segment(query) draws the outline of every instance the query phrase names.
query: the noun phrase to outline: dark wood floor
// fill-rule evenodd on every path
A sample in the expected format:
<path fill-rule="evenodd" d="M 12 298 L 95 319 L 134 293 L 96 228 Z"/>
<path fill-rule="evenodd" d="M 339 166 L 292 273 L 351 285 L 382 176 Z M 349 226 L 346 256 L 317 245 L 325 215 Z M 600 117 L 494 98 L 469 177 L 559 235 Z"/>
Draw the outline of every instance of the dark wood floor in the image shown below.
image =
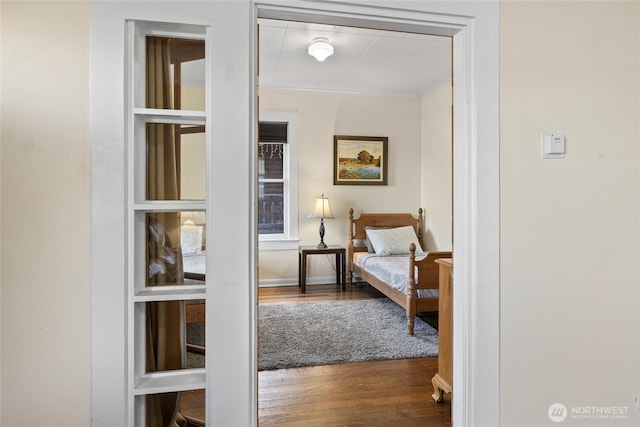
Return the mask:
<path fill-rule="evenodd" d="M 438 404 L 433 401 L 431 379 L 437 370 L 437 358 L 422 358 L 365 362 L 265 371 L 258 372 L 258 411 L 259 425 L 302 426 L 425 426 L 451 427 L 451 406 L 450 395 L 446 395 L 443 403 Z M 300 294 L 297 287 L 259 288 L 259 304 L 278 304 L 376 298 L 382 295 L 368 286 L 355 285 L 343 292 L 334 285 L 308 285 L 306 294 Z M 190 392 L 183 395 L 182 407 L 189 413 L 203 414 L 204 397 L 202 392 Z M 437 321 L 432 315 L 424 318 L 432 325 Z"/>

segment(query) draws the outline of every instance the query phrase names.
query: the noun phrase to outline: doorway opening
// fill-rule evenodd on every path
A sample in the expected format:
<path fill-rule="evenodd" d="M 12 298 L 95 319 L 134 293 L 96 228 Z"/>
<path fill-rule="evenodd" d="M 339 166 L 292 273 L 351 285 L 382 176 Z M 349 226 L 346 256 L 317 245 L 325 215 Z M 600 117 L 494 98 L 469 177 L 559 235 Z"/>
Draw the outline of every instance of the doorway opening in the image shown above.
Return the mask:
<path fill-rule="evenodd" d="M 499 213 L 499 185 L 496 173 L 498 162 L 498 46 L 497 42 L 498 14 L 495 7 L 446 6 L 438 12 L 422 10 L 409 10 L 342 4 L 307 4 L 303 7 L 276 5 L 263 2 L 256 4 L 256 17 L 387 30 L 451 36 L 453 40 L 453 97 L 456 107 L 453 112 L 454 200 L 454 229 L 453 237 L 456 254 L 453 274 L 456 278 L 456 286 L 453 298 L 453 319 L 456 329 L 453 339 L 453 386 L 458 392 L 453 394 L 452 417 L 456 424 L 465 425 L 470 423 L 496 424 L 498 420 L 499 396 L 499 329 L 498 325 L 499 241 L 498 223 Z M 478 31 L 477 22 L 482 22 L 483 31 Z M 257 50 L 256 54 L 255 69 L 257 75 Z"/>
<path fill-rule="evenodd" d="M 363 282 L 352 285 L 344 292 L 336 284 L 339 258 L 330 255 L 311 258 L 306 274 L 311 285 L 304 295 L 298 287 L 299 255 L 298 245 L 316 245 L 318 238 L 318 219 L 307 217 L 316 198 L 322 194 L 330 197 L 334 219 L 327 220 L 326 243 L 344 247 L 348 246 L 348 208 L 355 208 L 357 212 L 412 212 L 416 217 L 418 206 L 427 210 L 426 232 L 422 244 L 426 251 L 452 250 L 452 144 L 451 89 L 452 37 L 405 32 L 259 18 L 259 120 L 275 112 L 287 112 L 298 116 L 298 169 L 298 206 L 293 213 L 298 216 L 299 241 L 288 250 L 275 252 L 264 250 L 260 241 L 258 305 L 273 304 L 314 303 L 341 300 L 380 298 L 384 296 Z M 334 134 L 362 135 L 365 131 L 378 136 L 389 136 L 389 181 L 387 186 L 333 185 Z M 304 371 L 259 372 L 259 422 L 265 425 L 276 419 L 282 421 L 287 405 L 300 405 L 301 392 L 290 401 L 269 399 L 266 395 L 295 394 L 284 389 L 278 390 L 278 384 L 294 383 L 301 387 L 303 378 L 313 378 L 314 384 L 319 381 L 311 368 Z M 389 368 L 397 371 L 392 377 L 406 377 L 408 372 L 430 379 L 436 371 L 434 361 L 405 360 L 379 365 L 349 365 L 320 368 L 327 385 L 338 378 L 353 377 L 348 368 L 368 370 L 371 382 L 376 376 L 389 378 Z M 320 63 L 306 54 L 308 45 L 320 37 L 334 44 L 335 54 Z M 353 417 L 370 410 L 355 398 L 344 417 Z M 344 403 L 346 398 L 333 390 L 334 399 L 326 405 Z M 437 317 L 430 313 L 423 317 L 437 327 Z M 413 383 L 399 381 L 396 387 L 417 387 Z M 276 418 L 264 414 L 272 412 L 279 405 Z M 433 183 L 429 189 L 421 183 L 426 181 Z M 326 369 L 335 369 L 335 373 L 327 376 Z M 425 381 L 425 390 L 431 387 L 430 381 Z M 344 423 L 346 418 L 333 420 Z M 383 408 L 377 401 L 378 412 Z"/>

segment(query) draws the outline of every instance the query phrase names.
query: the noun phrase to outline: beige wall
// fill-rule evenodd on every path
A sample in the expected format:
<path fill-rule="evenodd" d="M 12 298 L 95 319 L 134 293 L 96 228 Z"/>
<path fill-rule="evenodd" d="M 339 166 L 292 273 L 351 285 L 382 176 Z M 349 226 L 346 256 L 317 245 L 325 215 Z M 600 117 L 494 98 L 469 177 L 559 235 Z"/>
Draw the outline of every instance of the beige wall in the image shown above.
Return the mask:
<path fill-rule="evenodd" d="M 638 393 L 639 280 L 639 163 L 639 12 L 637 3 L 509 2 L 501 7 L 501 426 L 551 425 L 545 414 L 550 403 L 557 401 L 570 405 L 629 405 L 633 417 L 633 398 Z M 1 195 L 0 226 L 2 262 L 0 292 L 2 425 L 90 425 L 89 170 L 89 11 L 86 2 L 42 3 L 1 1 L 0 6 L 1 69 Z M 310 127 L 310 141 L 321 141 L 309 154 L 319 158 L 300 165 L 308 184 L 305 195 L 326 191 L 340 217 L 327 223 L 327 242 L 340 243 L 346 229 L 346 208 L 352 205 L 371 211 L 388 198 L 390 204 L 414 211 L 420 204 L 420 193 L 408 197 L 395 187 L 411 181 L 420 162 L 409 158 L 406 172 L 400 156 L 391 151 L 392 179 L 388 188 L 363 188 L 354 195 L 352 187 L 332 187 L 329 166 L 332 133 L 386 133 L 381 121 L 344 123 L 335 114 L 364 108 L 355 98 L 325 111 L 309 103 L 305 109 L 335 122 L 332 130 Z M 561 130 L 567 134 L 567 157 L 563 160 L 541 160 L 538 137 L 542 130 Z M 300 198 L 301 234 L 305 243 L 315 243 L 318 223 L 306 218 L 313 196 Z M 415 112 L 416 129 L 406 130 L 420 143 L 420 117 Z M 638 425 L 635 420 L 614 425 Z"/>
<path fill-rule="evenodd" d="M 420 169 L 421 133 L 420 99 L 338 94 L 260 90 L 260 110 L 297 112 L 299 120 L 298 140 L 299 144 L 299 222 L 300 244 L 313 245 L 319 241 L 318 220 L 306 217 L 313 207 L 314 199 L 323 192 L 329 198 L 336 219 L 325 220 L 326 232 L 324 241 L 328 244 L 346 245 L 348 240 L 348 208 L 353 207 L 356 212 L 416 212 L 420 206 Z M 333 138 L 335 134 L 389 137 L 389 173 L 387 186 L 333 186 Z M 260 279 L 297 279 L 297 251 L 292 251 L 260 252 Z M 309 277 L 335 277 L 329 260 L 321 257 L 310 257 Z"/>
<path fill-rule="evenodd" d="M 450 82 L 426 94 L 422 99 L 422 133 L 421 198 L 426 217 L 426 227 L 425 242 L 426 250 L 451 250 L 452 246 L 452 112 L 452 89 Z"/>
<path fill-rule="evenodd" d="M 51 426 L 90 426 L 90 292 L 89 220 L 90 216 L 89 165 L 89 4 L 84 2 L 15 2 L 1 1 L 1 114 L 1 162 L 2 202 L 0 227 L 2 260 L 1 283 L 1 360 L 2 426 L 46 425 Z"/>
<path fill-rule="evenodd" d="M 618 426 L 638 425 L 634 399 L 638 392 L 639 354 L 639 177 L 639 15 L 637 2 L 535 2 L 505 2 L 501 4 L 500 72 L 501 218 L 501 348 L 500 367 L 501 389 L 501 426 L 534 426 L 553 425 L 546 415 L 549 405 L 557 401 L 567 406 L 628 406 L 630 419 L 610 422 Z M 560 131 L 566 134 L 567 157 L 561 160 L 542 160 L 538 135 L 543 131 Z M 562 425 L 597 425 L 601 423 L 568 419 Z"/>

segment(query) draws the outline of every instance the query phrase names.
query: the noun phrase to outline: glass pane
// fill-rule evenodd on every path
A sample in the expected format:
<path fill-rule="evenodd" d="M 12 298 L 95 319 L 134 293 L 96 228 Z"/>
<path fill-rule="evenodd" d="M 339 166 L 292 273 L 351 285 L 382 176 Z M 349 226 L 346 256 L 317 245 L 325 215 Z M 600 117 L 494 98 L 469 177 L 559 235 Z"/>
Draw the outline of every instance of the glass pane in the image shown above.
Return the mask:
<path fill-rule="evenodd" d="M 144 303 L 144 316 L 140 317 L 139 322 L 144 322 L 144 326 L 139 324 L 138 331 L 144 331 L 144 338 L 146 352 L 145 357 L 144 371 L 148 373 L 184 369 L 205 368 L 205 300 L 174 300 L 169 301 L 150 302 Z"/>
<path fill-rule="evenodd" d="M 205 45 L 204 40 L 156 37 L 148 36 L 146 40 L 146 67 L 145 71 L 146 89 L 146 108 L 184 110 L 192 110 L 205 111 Z"/>
<path fill-rule="evenodd" d="M 205 126 L 191 126 L 166 123 L 145 123 L 146 155 L 146 200 L 204 200 L 205 188 Z"/>
<path fill-rule="evenodd" d="M 285 176 L 283 174 L 284 156 L 284 144 L 280 143 L 259 143 L 259 178 L 264 179 L 281 179 Z"/>
<path fill-rule="evenodd" d="M 178 391 L 170 393 L 155 394 L 136 397 L 136 404 L 135 425 L 147 427 L 163 427 L 169 425 L 177 407 L 180 405 L 181 395 Z"/>
<path fill-rule="evenodd" d="M 183 392 L 180 405 L 180 412 L 185 418 L 189 420 L 188 426 L 205 425 L 205 419 L 206 394 L 205 390 L 192 390 Z"/>
<path fill-rule="evenodd" d="M 136 411 L 135 426 L 156 427 L 164 427 L 168 425 L 175 412 L 176 405 L 181 415 L 189 421 L 188 426 L 204 425 L 205 421 L 205 414 L 206 392 L 202 389 L 189 391 L 157 394 L 136 397 L 136 407 L 143 408 L 146 410 Z"/>
<path fill-rule="evenodd" d="M 259 234 L 280 234 L 284 233 L 284 183 L 265 183 L 263 182 L 259 184 L 258 216 Z"/>
<path fill-rule="evenodd" d="M 180 160 L 181 164 L 180 171 L 180 198 L 183 200 L 205 200 L 205 152 L 205 140 L 204 127 L 194 126 L 183 126 L 180 143 Z M 202 131 L 198 132 L 199 128 Z"/>
<path fill-rule="evenodd" d="M 190 369 L 201 368 L 205 367 L 205 300 L 191 300 L 185 302 L 185 307 L 187 331 L 187 362 L 186 367 Z"/>
<path fill-rule="evenodd" d="M 199 211 L 195 212 L 172 212 L 150 213 L 146 214 L 147 281 L 146 286 L 153 286 L 191 284 L 203 284 L 206 276 L 206 235 L 205 212 Z"/>

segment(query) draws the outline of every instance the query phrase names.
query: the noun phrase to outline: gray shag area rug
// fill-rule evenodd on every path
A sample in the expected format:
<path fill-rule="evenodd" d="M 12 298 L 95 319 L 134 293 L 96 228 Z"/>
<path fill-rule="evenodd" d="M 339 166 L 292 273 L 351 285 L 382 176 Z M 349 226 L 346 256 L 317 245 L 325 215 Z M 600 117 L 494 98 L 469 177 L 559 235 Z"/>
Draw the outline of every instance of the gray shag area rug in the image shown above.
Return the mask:
<path fill-rule="evenodd" d="M 276 305 L 259 305 L 259 329 L 258 346 L 259 370 L 268 370 L 363 361 L 438 356 L 438 338 L 437 331 L 418 317 L 415 320 L 415 335 L 411 336 L 406 331 L 406 311 L 387 298 L 379 299 L 314 303 L 299 303 Z"/>

